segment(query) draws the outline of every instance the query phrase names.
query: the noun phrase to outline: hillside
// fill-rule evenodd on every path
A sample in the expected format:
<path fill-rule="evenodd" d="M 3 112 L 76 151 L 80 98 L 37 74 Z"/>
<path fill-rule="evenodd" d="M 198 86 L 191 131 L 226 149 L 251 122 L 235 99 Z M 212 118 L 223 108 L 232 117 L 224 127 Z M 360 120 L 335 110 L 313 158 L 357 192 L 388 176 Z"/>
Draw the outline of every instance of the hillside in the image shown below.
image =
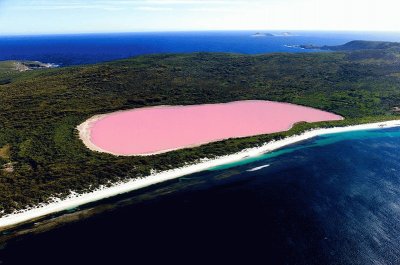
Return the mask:
<path fill-rule="evenodd" d="M 16 209 L 46 201 L 51 196 L 65 196 L 72 190 L 84 192 L 103 184 L 107 185 L 112 181 L 149 175 L 151 169 L 162 170 L 177 167 L 202 158 L 230 153 L 274 139 L 297 133 L 311 127 L 341 125 L 399 118 L 395 108 L 400 106 L 400 52 L 392 49 L 380 49 L 371 51 L 340 53 L 286 54 L 272 54 L 252 56 L 233 54 L 212 54 L 208 53 L 153 55 L 94 65 L 13 73 L 12 77 L 3 77 L 0 88 L 0 209 L 4 214 Z M 226 102 L 245 99 L 257 99 L 290 102 L 330 111 L 346 117 L 345 121 L 331 123 L 301 124 L 288 132 L 241 139 L 233 139 L 151 157 L 118 157 L 92 152 L 85 148 L 77 136 L 76 126 L 92 115 L 124 109 L 136 108 L 145 106 Z"/>

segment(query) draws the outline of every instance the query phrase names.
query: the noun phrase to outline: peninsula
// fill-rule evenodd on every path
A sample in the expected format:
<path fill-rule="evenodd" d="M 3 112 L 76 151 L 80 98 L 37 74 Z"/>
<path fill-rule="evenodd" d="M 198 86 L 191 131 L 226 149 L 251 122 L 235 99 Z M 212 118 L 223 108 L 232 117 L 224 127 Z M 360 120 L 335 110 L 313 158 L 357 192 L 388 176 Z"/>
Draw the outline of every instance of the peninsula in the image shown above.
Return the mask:
<path fill-rule="evenodd" d="M 298 47 L 305 49 L 318 49 L 322 50 L 339 51 L 346 51 L 369 50 L 385 50 L 390 49 L 399 51 L 400 49 L 400 43 L 396 42 L 371 41 L 367 41 L 357 40 L 356 41 L 352 41 L 342 45 L 330 46 L 320 46 L 309 44 L 311 45 L 301 45 Z"/>

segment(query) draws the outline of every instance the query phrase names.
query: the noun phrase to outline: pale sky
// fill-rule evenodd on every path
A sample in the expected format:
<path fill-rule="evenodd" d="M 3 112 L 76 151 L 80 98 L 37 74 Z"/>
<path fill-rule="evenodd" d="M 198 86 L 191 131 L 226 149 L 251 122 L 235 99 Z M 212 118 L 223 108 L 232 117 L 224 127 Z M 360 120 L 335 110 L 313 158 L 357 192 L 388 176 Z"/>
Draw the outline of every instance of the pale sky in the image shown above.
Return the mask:
<path fill-rule="evenodd" d="M 400 0 L 319 0 L 250 0 L 246 1 L 238 0 L 0 0 L 0 35 L 20 34 L 77 33 L 158 31 L 235 30 L 335 30 L 358 31 L 400 31 Z"/>

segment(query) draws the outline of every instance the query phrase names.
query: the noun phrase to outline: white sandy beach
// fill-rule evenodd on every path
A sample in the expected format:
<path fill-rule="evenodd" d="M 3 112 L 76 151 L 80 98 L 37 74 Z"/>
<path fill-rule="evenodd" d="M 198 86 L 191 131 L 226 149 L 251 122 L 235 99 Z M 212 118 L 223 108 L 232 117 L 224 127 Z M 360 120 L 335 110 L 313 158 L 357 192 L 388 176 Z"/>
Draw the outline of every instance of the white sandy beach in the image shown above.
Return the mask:
<path fill-rule="evenodd" d="M 237 153 L 212 159 L 205 159 L 198 163 L 175 169 L 166 171 L 153 173 L 149 176 L 139 179 L 135 179 L 122 183 L 117 183 L 110 187 L 104 187 L 86 194 L 77 194 L 73 192 L 66 200 L 54 199 L 53 202 L 7 215 L 0 218 L 0 228 L 11 226 L 57 212 L 77 207 L 85 204 L 132 191 L 158 183 L 209 169 L 218 166 L 238 161 L 248 157 L 257 156 L 277 149 L 295 143 L 315 137 L 320 135 L 361 130 L 378 129 L 383 128 L 396 127 L 400 127 L 400 120 L 390 121 L 343 127 L 339 127 L 323 129 L 316 129 L 308 131 L 302 134 L 289 137 L 281 140 L 268 142 L 259 147 L 247 149 Z M 93 120 L 98 119 L 98 116 L 93 118 Z"/>

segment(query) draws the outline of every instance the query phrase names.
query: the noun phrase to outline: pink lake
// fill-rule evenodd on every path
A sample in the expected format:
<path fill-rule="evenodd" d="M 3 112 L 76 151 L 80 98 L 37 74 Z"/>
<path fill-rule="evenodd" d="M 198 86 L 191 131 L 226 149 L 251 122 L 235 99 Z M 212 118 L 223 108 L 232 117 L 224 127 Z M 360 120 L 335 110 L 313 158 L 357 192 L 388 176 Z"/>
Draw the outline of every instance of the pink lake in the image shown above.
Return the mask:
<path fill-rule="evenodd" d="M 289 130 L 294 124 L 301 121 L 312 122 L 342 120 L 341 116 L 316 109 L 292 104 L 266 101 L 241 101 L 219 104 L 192 105 L 186 106 L 165 106 L 142 108 L 112 113 L 102 117 L 91 125 L 89 133 L 91 143 L 103 151 L 117 155 L 149 155 L 208 143 L 230 138 L 246 137 Z"/>

